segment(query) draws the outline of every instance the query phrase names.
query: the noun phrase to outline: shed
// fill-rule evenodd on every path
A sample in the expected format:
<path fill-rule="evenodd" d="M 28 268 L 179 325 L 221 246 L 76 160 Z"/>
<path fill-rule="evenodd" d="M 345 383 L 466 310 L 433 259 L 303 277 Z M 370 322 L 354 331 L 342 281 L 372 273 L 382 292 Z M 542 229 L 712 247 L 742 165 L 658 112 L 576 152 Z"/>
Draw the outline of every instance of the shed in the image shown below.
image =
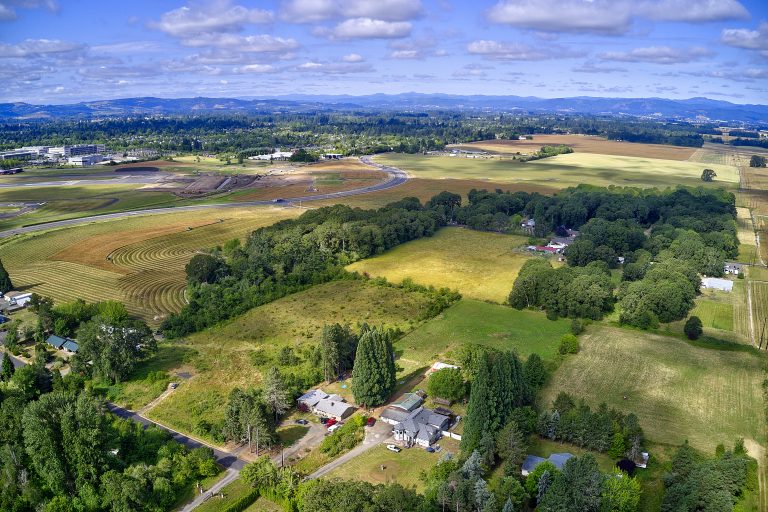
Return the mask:
<path fill-rule="evenodd" d="M 701 287 L 705 289 L 712 289 L 730 292 L 732 292 L 734 282 L 726 279 L 714 278 L 703 278 L 702 281 Z"/>

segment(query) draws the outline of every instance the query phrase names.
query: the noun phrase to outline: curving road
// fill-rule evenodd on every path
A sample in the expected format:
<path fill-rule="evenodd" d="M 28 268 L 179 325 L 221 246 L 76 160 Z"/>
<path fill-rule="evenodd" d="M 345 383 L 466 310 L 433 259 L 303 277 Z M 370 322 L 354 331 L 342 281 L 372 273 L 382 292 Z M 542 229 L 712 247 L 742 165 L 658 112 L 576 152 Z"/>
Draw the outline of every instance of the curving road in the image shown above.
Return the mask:
<path fill-rule="evenodd" d="M 261 206 L 326 200 L 359 195 L 394 188 L 404 183 L 409 179 L 406 172 L 398 168 L 384 165 L 374 162 L 370 156 L 362 156 L 359 161 L 386 173 L 389 177 L 386 181 L 370 186 L 357 189 L 317 195 L 289 198 L 284 200 L 267 200 L 230 203 L 219 203 L 135 210 L 83 217 L 46 223 L 0 231 L 0 239 L 16 235 L 62 227 L 79 225 L 97 221 L 123 218 L 151 214 L 160 214 L 211 209 L 238 208 L 253 206 Z"/>

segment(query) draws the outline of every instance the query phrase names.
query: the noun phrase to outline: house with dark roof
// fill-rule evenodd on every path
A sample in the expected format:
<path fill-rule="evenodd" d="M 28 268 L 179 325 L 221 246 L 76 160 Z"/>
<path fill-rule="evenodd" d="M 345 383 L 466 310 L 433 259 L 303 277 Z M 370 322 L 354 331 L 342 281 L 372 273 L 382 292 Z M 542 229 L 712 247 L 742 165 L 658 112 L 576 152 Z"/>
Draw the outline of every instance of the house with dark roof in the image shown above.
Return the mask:
<path fill-rule="evenodd" d="M 300 408 L 304 408 L 320 417 L 331 418 L 341 421 L 351 415 L 356 410 L 353 406 L 345 402 L 344 398 L 338 395 L 328 395 L 320 389 L 314 389 L 301 396 L 297 401 Z"/>
<path fill-rule="evenodd" d="M 442 437 L 443 431 L 449 427 L 451 421 L 450 417 L 439 414 L 432 410 L 423 407 L 419 407 L 409 413 L 409 417 L 403 421 L 396 424 L 393 429 L 393 433 L 395 440 L 402 442 L 409 446 L 417 445 L 427 447 L 433 444 Z"/>
<path fill-rule="evenodd" d="M 46 343 L 57 350 L 60 350 L 64 344 L 64 343 L 68 341 L 67 339 L 56 335 L 52 335 L 47 338 Z"/>
<path fill-rule="evenodd" d="M 526 476 L 535 470 L 538 465 L 546 461 L 551 462 L 557 469 L 562 470 L 564 465 L 570 458 L 575 457 L 569 453 L 553 453 L 548 458 L 544 458 L 532 455 L 528 455 L 523 462 L 522 467 L 522 476 Z"/>
<path fill-rule="evenodd" d="M 70 339 L 68 339 L 62 344 L 62 349 L 70 353 L 77 353 L 79 347 L 78 343 Z"/>
<path fill-rule="evenodd" d="M 418 395 L 414 393 L 405 393 L 398 402 L 392 404 L 386 408 L 384 410 L 380 416 L 380 420 L 392 425 L 395 425 L 404 421 L 411 417 L 413 411 L 420 407 L 424 400 Z"/>

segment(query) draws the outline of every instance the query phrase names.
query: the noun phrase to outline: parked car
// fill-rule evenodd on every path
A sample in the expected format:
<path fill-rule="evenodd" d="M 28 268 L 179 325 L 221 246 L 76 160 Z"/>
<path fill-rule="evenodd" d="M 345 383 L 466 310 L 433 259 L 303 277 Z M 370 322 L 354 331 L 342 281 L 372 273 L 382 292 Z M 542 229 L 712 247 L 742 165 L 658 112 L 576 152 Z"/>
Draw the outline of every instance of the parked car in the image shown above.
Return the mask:
<path fill-rule="evenodd" d="M 385 447 L 389 450 L 393 452 L 398 453 L 401 451 L 401 448 L 397 446 L 392 444 L 389 444 Z"/>
<path fill-rule="evenodd" d="M 426 451 L 430 453 L 434 453 L 435 451 L 435 450 L 432 446 L 426 448 Z"/>
<path fill-rule="evenodd" d="M 178 383 L 174 382 L 173 382 L 169 384 L 170 389 L 176 389 L 178 387 Z"/>
<path fill-rule="evenodd" d="M 328 418 L 320 418 L 320 420 L 321 424 L 326 425 L 328 422 L 329 421 Z"/>
<path fill-rule="evenodd" d="M 338 429 L 343 425 L 341 423 L 337 423 L 333 425 L 332 424 L 329 428 L 328 426 L 328 432 L 331 433 L 335 432 Z"/>
<path fill-rule="evenodd" d="M 372 417 L 370 417 L 367 419 L 366 426 L 371 427 L 376 423 L 376 418 Z"/>
<path fill-rule="evenodd" d="M 309 421 L 305 419 L 299 419 L 295 420 L 295 423 L 301 425 L 305 425 L 309 424 Z"/>
<path fill-rule="evenodd" d="M 337 419 L 331 418 L 329 419 L 328 419 L 326 423 L 325 423 L 327 427 L 330 427 L 338 423 Z"/>

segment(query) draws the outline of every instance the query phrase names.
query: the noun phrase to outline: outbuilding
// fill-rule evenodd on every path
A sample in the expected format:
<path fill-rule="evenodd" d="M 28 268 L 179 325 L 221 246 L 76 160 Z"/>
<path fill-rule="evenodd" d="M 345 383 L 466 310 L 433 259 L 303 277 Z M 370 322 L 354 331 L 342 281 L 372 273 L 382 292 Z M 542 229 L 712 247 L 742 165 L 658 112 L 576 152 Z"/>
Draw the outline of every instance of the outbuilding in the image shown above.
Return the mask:
<path fill-rule="evenodd" d="M 700 286 L 704 289 L 711 289 L 729 292 L 732 292 L 734 282 L 726 279 L 716 278 L 703 278 Z"/>

